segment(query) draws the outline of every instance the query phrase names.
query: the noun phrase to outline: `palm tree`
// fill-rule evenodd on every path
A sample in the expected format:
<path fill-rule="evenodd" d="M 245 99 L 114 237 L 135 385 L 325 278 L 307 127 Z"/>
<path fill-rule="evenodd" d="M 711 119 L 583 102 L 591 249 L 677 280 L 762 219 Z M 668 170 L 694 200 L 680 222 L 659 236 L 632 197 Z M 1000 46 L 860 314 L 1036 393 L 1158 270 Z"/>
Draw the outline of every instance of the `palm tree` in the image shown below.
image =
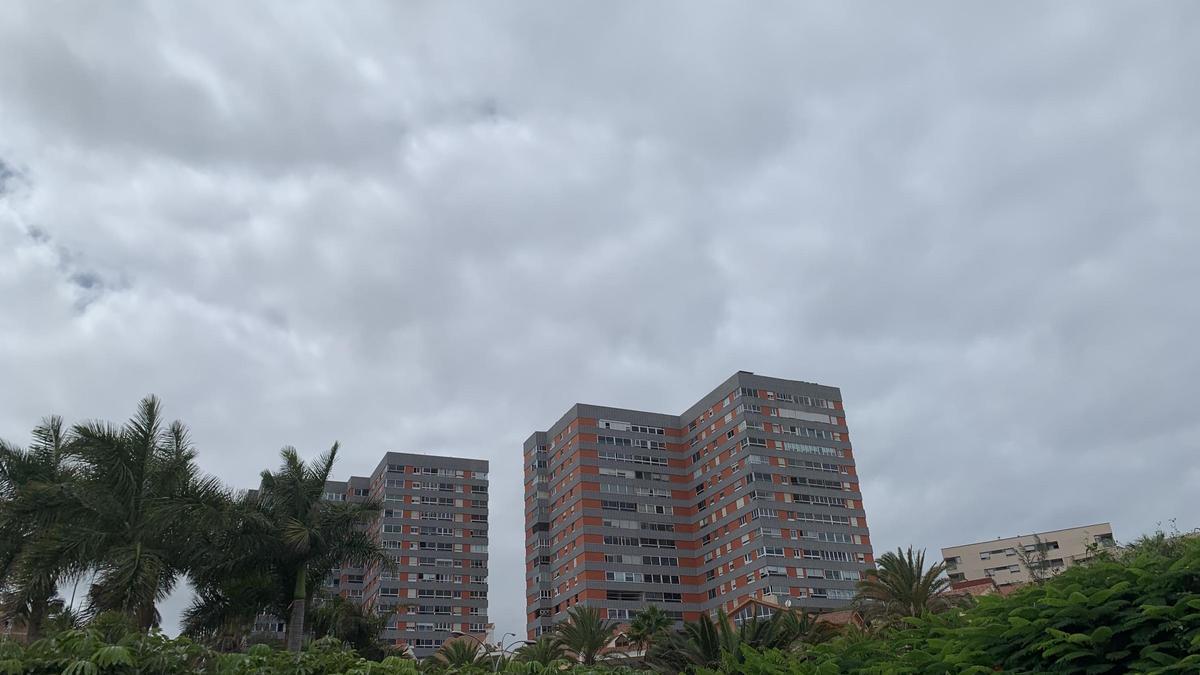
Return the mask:
<path fill-rule="evenodd" d="M 561 640 L 555 635 L 550 634 L 539 637 L 536 641 L 527 643 L 516 651 L 516 660 L 523 662 L 536 663 L 544 665 L 549 665 L 566 657 L 566 650 Z"/>
<path fill-rule="evenodd" d="M 669 672 L 683 672 L 699 668 L 714 669 L 721 668 L 727 659 L 733 659 L 733 663 L 741 663 L 744 657 L 740 647 L 745 646 L 758 650 L 791 650 L 806 644 L 814 644 L 830 639 L 837 630 L 834 626 L 806 613 L 780 608 L 767 618 L 749 618 L 737 626 L 723 610 L 719 610 L 715 620 L 703 613 L 697 621 L 686 623 L 680 632 L 663 634 L 661 638 L 652 644 L 647 655 L 647 661 L 662 670 Z"/>
<path fill-rule="evenodd" d="M 885 620 L 902 617 L 913 617 L 943 610 L 951 604 L 944 594 L 950 584 L 949 580 L 941 576 L 945 568 L 945 563 L 937 563 L 925 569 L 925 550 L 916 551 L 910 546 L 906 551 L 900 550 L 884 553 L 877 562 L 877 569 L 858 584 L 857 600 L 868 614 L 881 617 Z"/>
<path fill-rule="evenodd" d="M 685 623 L 681 631 L 667 634 L 665 638 L 653 644 L 646 660 L 665 672 L 683 672 L 701 668 L 716 669 L 720 664 L 723 653 L 737 654 L 740 650 L 740 636 L 724 610 L 719 610 L 715 621 L 706 614 L 701 614 L 697 621 Z"/>
<path fill-rule="evenodd" d="M 240 651 L 247 646 L 258 614 L 275 608 L 276 615 L 282 616 L 288 604 L 281 599 L 291 594 L 281 592 L 283 588 L 278 575 L 269 569 L 243 570 L 224 578 L 216 577 L 215 566 L 191 573 L 195 594 L 192 603 L 183 613 L 183 634 L 205 643 L 214 649 L 225 652 Z M 258 558 L 265 566 L 266 558 Z M 207 561 L 199 564 L 211 565 Z"/>
<path fill-rule="evenodd" d="M 802 645 L 816 644 L 830 639 L 837 631 L 836 627 L 802 610 L 783 609 L 775 611 L 769 618 L 751 618 L 743 622 L 738 628 L 737 638 L 739 643 L 758 650 L 781 649 L 779 650 L 794 649 Z"/>
<path fill-rule="evenodd" d="M 388 618 L 368 610 L 361 604 L 337 595 L 325 595 L 313 606 L 311 616 L 311 632 L 315 638 L 333 636 L 348 644 L 364 657 L 372 659 L 382 658 L 384 650 L 378 639 L 379 634 L 387 624 Z"/>
<path fill-rule="evenodd" d="M 159 400 L 152 395 L 142 400 L 134 417 L 121 427 L 97 421 L 74 426 L 70 454 L 78 471 L 78 480 L 45 501 L 45 513 L 57 516 L 62 525 L 53 540 L 38 547 L 37 558 L 45 562 L 64 561 L 76 571 L 88 569 L 95 573 L 88 595 L 90 612 L 116 611 L 130 616 L 143 631 L 158 623 L 156 603 L 166 597 L 185 571 L 199 541 L 197 535 L 228 500 L 228 495 L 217 479 L 201 475 L 194 462 L 195 452 L 184 425 L 177 421 L 164 426 Z"/>
<path fill-rule="evenodd" d="M 55 599 L 52 603 L 48 617 L 44 623 L 47 633 L 52 635 L 64 631 L 78 629 L 83 625 L 83 619 L 76 610 L 60 599 Z"/>
<path fill-rule="evenodd" d="M 586 665 L 594 665 L 600 652 L 608 643 L 615 629 L 615 624 L 601 617 L 598 609 L 585 606 L 577 606 L 568 611 L 568 620 L 557 626 L 558 635 L 565 647 L 574 654 L 577 660 Z"/>
<path fill-rule="evenodd" d="M 269 555 L 276 561 L 281 579 L 291 587 L 290 617 L 287 630 L 288 650 L 299 651 L 303 642 L 307 604 L 315 589 L 310 587 L 309 580 L 320 581 L 336 566 L 343 563 L 358 566 L 377 564 L 390 567 L 391 562 L 382 547 L 362 528 L 380 512 L 379 503 L 369 500 L 358 502 L 337 502 L 324 500 L 325 484 L 331 473 L 339 447 L 337 443 L 309 466 L 302 461 L 293 447 L 286 447 L 281 450 L 282 464 L 276 472 L 263 471 L 257 498 L 258 507 L 271 525 L 271 531 L 266 541 L 270 547 Z"/>
<path fill-rule="evenodd" d="M 26 450 L 0 440 L 0 592 L 0 618 L 9 618 L 24 624 L 30 641 L 38 639 L 43 624 L 56 608 L 57 585 L 67 568 L 60 562 L 36 559 L 35 550 L 58 533 L 58 524 L 48 514 L 40 513 L 44 496 L 61 490 L 60 486 L 73 480 L 72 471 L 67 460 L 69 440 L 60 417 L 54 416 L 45 419 L 33 432 L 33 443 Z"/>
<path fill-rule="evenodd" d="M 258 615 L 264 611 L 277 616 L 286 616 L 291 599 L 293 586 L 287 583 L 280 563 L 273 524 L 259 508 L 257 495 L 243 494 L 228 503 L 215 526 L 204 533 L 205 543 L 193 558 L 189 575 L 195 594 L 192 603 L 183 614 L 183 633 L 222 651 L 235 651 L 243 648 Z"/>
<path fill-rule="evenodd" d="M 776 625 L 776 637 L 784 644 L 780 648 L 790 645 L 792 649 L 809 645 L 813 645 L 828 641 L 839 633 L 839 629 L 836 625 L 821 619 L 819 614 L 811 614 L 803 610 L 798 611 L 789 609 L 779 612 L 772 617 Z"/>
<path fill-rule="evenodd" d="M 469 638 L 446 640 L 433 655 L 433 660 L 443 667 L 455 671 L 484 666 L 487 662 L 487 657 L 479 643 Z"/>
<path fill-rule="evenodd" d="M 651 644 L 675 622 L 657 606 L 651 605 L 634 615 L 626 635 L 636 646 L 643 655 L 647 652 Z"/>

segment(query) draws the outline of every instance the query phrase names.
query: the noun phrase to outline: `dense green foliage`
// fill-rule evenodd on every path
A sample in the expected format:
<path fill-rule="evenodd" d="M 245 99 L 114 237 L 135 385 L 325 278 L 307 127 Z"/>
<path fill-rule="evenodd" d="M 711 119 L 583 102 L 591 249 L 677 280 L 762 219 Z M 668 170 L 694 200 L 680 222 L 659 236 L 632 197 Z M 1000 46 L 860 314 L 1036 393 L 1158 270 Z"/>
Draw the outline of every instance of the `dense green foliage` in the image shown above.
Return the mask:
<path fill-rule="evenodd" d="M 655 631 L 648 664 L 656 671 L 705 674 L 790 675 L 849 673 L 1126 673 L 1200 673 L 1200 540 L 1159 536 L 1144 540 L 1124 552 L 1106 556 L 1008 596 L 984 596 L 972 607 L 906 618 L 897 625 L 844 633 L 828 640 L 827 629 L 798 613 L 782 612 L 768 620 L 750 621 L 736 627 L 724 620 L 695 622 L 679 632 Z M 175 640 L 137 630 L 136 616 L 111 611 L 93 619 L 86 630 L 67 630 L 24 647 L 11 642 L 0 643 L 0 674 L 219 673 L 275 675 L 285 673 L 481 674 L 495 672 L 529 675 L 634 674 L 638 671 L 606 661 L 612 654 L 597 652 L 598 665 L 589 666 L 566 660 L 558 637 L 548 637 L 519 649 L 516 658 L 483 653 L 473 642 L 451 641 L 440 657 L 419 663 L 395 657 L 370 662 L 335 638 L 318 639 L 298 654 L 258 645 L 243 653 L 222 653 L 183 637 Z M 608 634 L 609 627 L 582 614 L 576 625 L 593 645 L 595 633 Z"/>
<path fill-rule="evenodd" d="M 107 640 L 94 630 L 72 630 L 23 647 L 13 642 L 0 642 L 0 675 L 91 675 L 139 673 L 166 675 L 205 673 L 225 675 L 256 675 L 338 673 L 350 675 L 413 675 L 418 672 L 413 661 L 393 657 L 377 662 L 365 660 L 335 639 L 316 640 L 303 652 L 296 654 L 281 651 L 262 645 L 253 646 L 245 653 L 219 653 L 184 638 L 171 640 L 158 633 L 130 633 L 116 640 Z"/>
<path fill-rule="evenodd" d="M 308 465 L 289 447 L 283 449 L 280 469 L 262 472 L 260 490 L 239 496 L 199 471 L 186 425 L 164 421 L 158 399 L 152 396 L 141 401 L 134 416 L 123 425 L 94 421 L 67 427 L 55 416 L 36 427 L 28 449 L 0 441 L 0 618 L 17 621 L 34 641 L 45 631 L 74 627 L 80 620 L 114 612 L 128 617 L 143 633 L 159 623 L 157 604 L 186 576 L 196 590 L 196 599 L 184 616 L 186 634 L 227 652 L 246 648 L 255 616 L 265 610 L 290 618 L 289 643 L 298 650 L 305 637 L 329 635 L 348 641 L 365 654 L 382 658 L 383 650 L 374 640 L 378 622 L 333 600 L 317 616 L 317 625 L 307 631 L 304 622 L 321 580 L 341 564 L 391 563 L 380 547 L 360 526 L 371 520 L 380 508 L 374 502 L 333 502 L 322 499 L 338 446 Z M 55 596 L 60 584 L 87 580 L 82 618 Z"/>
<path fill-rule="evenodd" d="M 59 533 L 54 518 L 40 512 L 40 505 L 46 498 L 43 486 L 67 484 L 75 479 L 67 459 L 67 441 L 62 419 L 58 417 L 49 417 L 33 430 L 33 443 L 26 449 L 0 440 L 0 503 L 5 507 L 0 510 L 0 592 L 0 615 L 12 618 L 31 628 L 31 636 L 36 638 L 43 624 L 49 620 L 54 610 L 56 586 L 65 566 L 58 564 L 50 564 L 37 553 L 51 546 Z"/>
<path fill-rule="evenodd" d="M 377 661 L 367 660 L 334 638 L 312 641 L 304 651 L 296 653 L 259 645 L 252 646 L 244 653 L 221 653 L 185 638 L 169 639 L 156 632 L 146 633 L 132 632 L 110 641 L 94 630 L 71 630 L 37 641 L 25 648 L 13 641 L 0 641 L 0 675 L 188 675 L 192 674 L 223 675 L 432 675 L 503 673 L 510 675 L 636 675 L 637 671 L 628 668 L 591 667 L 556 661 L 547 664 L 509 660 L 476 659 L 461 663 L 452 663 L 433 658 L 422 663 L 394 656 Z M 473 653 L 473 649 L 463 648 L 463 654 Z"/>
<path fill-rule="evenodd" d="M 902 627 L 873 636 L 852 633 L 806 650 L 803 659 L 777 651 L 747 653 L 736 667 L 726 663 L 718 672 L 768 675 L 823 673 L 1189 673 L 1200 672 L 1200 541 L 1158 537 L 1141 542 L 1119 557 L 1105 557 L 1089 564 L 1073 567 L 1041 584 L 1031 585 L 1008 597 L 986 596 L 969 609 L 907 619 Z"/>
<path fill-rule="evenodd" d="M 827 628 L 796 612 L 780 612 L 768 620 L 750 621 L 736 627 L 722 618 L 691 623 L 681 632 L 655 632 L 648 665 L 658 672 L 736 675 L 832 675 L 838 673 L 1183 673 L 1200 672 L 1200 539 L 1159 537 L 1144 540 L 1123 553 L 1108 555 L 1007 596 L 986 596 L 972 607 L 905 618 L 897 624 L 829 637 Z M 221 653 L 184 638 L 173 640 L 137 631 L 135 617 L 111 612 L 95 619 L 89 629 L 65 631 L 25 647 L 0 642 L 0 674 L 211 673 L 249 674 L 336 673 L 413 675 L 421 673 L 482 675 L 493 671 L 518 675 L 631 675 L 640 672 L 607 660 L 614 655 L 600 650 L 594 666 L 565 660 L 557 636 L 518 649 L 517 658 L 486 653 L 467 640 L 450 641 L 438 656 L 420 663 L 391 656 L 380 662 L 367 660 L 335 638 L 318 639 L 297 654 L 258 645 L 243 653 Z M 585 636 L 589 651 L 596 634 L 609 635 L 609 627 L 578 611 L 575 626 Z M 546 655 L 549 661 L 528 657 Z"/>
<path fill-rule="evenodd" d="M 218 481 L 199 472 L 186 427 L 181 422 L 165 423 L 157 399 L 149 396 L 141 402 L 135 415 L 122 426 L 90 421 L 64 431 L 58 418 L 51 418 L 34 431 L 35 442 L 26 452 L 7 444 L 0 449 L 0 497 L 0 529 L 17 530 L 18 538 L 5 552 L 6 564 L 0 571 L 0 583 L 11 603 L 16 597 L 19 616 L 28 618 L 35 635 L 47 613 L 41 611 L 60 580 L 87 573 L 91 576 L 87 596 L 90 612 L 113 610 L 129 614 L 143 630 L 158 624 L 157 605 L 187 571 L 187 561 L 204 545 L 199 535 L 227 503 L 229 495 Z M 23 463 L 26 471 L 14 471 Z"/>
<path fill-rule="evenodd" d="M 380 643 L 379 636 L 387 623 L 387 617 L 379 614 L 362 604 L 338 595 L 325 595 L 312 609 L 309 630 L 314 637 L 319 638 L 330 636 L 346 643 L 367 658 L 378 660 L 384 657 L 389 651 L 388 647 Z"/>
<path fill-rule="evenodd" d="M 298 651 L 306 634 L 313 632 L 306 625 L 308 610 L 312 605 L 320 583 L 334 568 L 344 564 L 363 566 L 369 564 L 392 565 L 384 550 L 363 528 L 381 509 L 375 501 L 337 502 L 322 499 L 339 449 L 337 444 L 311 464 L 303 462 L 294 448 L 286 447 L 281 451 L 281 463 L 277 471 L 262 471 L 260 489 L 227 506 L 224 526 L 214 531 L 215 542 L 195 557 L 191 570 L 198 597 L 185 615 L 185 632 L 194 636 L 245 635 L 257 612 L 266 607 L 279 617 L 289 616 L 288 648 Z M 344 606 L 336 608 L 338 616 L 327 613 L 317 634 L 333 634 L 366 650 L 364 618 L 351 615 Z"/>

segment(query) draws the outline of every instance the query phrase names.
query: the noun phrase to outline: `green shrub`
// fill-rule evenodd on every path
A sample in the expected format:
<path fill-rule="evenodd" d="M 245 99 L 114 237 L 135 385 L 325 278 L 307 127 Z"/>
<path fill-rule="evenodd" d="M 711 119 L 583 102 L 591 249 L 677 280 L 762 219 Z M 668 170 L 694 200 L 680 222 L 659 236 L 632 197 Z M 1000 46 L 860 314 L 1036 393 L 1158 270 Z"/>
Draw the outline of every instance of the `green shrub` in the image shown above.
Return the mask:
<path fill-rule="evenodd" d="M 170 639 L 159 633 L 123 635 L 116 643 L 106 642 L 97 630 L 76 630 L 64 632 L 23 647 L 14 642 L 0 642 L 0 675 L 100 675 L 134 673 L 161 675 L 189 675 L 195 673 L 209 673 L 215 675 L 312 675 L 322 674 L 365 675 L 417 675 L 416 662 L 393 657 L 377 662 L 365 660 L 335 639 L 315 640 L 306 651 L 297 654 L 276 650 L 264 645 L 256 645 L 245 653 L 218 654 L 185 638 Z"/>

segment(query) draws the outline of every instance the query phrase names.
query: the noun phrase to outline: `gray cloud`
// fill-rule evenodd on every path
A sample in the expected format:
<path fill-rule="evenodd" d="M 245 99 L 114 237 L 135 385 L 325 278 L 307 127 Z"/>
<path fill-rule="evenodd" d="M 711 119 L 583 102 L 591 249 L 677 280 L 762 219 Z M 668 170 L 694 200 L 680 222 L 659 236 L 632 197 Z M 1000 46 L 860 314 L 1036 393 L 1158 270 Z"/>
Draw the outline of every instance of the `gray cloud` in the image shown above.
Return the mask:
<path fill-rule="evenodd" d="M 1197 9 L 1186 2 L 1155 6 L 932 3 L 921 6 L 738 5 L 320 5 L 219 3 L 92 6 L 32 2 L 7 6 L 0 28 L 0 354 L 0 436 L 20 440 L 43 414 L 120 419 L 149 391 L 192 425 L 205 468 L 244 488 L 290 443 L 313 455 L 339 438 L 347 450 L 342 472 L 367 472 L 385 450 L 448 452 L 493 460 L 492 612 L 502 632 L 522 628 L 520 442 L 579 400 L 679 412 L 737 368 L 839 385 L 846 397 L 876 546 L 930 546 L 1109 519 L 1125 538 L 1193 512 L 1200 487 L 1199 428 L 1188 406 L 1200 395 L 1198 201 L 1193 184 L 1200 168 Z"/>

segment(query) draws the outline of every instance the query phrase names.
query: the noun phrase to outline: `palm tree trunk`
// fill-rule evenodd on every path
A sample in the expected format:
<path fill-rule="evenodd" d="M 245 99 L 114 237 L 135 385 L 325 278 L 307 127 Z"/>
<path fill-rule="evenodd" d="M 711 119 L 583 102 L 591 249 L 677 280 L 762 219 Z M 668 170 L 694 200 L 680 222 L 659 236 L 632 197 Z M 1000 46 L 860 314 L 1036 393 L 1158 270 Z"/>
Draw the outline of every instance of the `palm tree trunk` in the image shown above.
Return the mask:
<path fill-rule="evenodd" d="M 287 631 L 287 647 L 289 651 L 298 652 L 302 649 L 303 642 L 306 602 L 306 568 L 302 565 L 297 573 L 290 618 Z"/>
<path fill-rule="evenodd" d="M 156 624 L 157 614 L 155 603 L 152 599 L 149 603 L 145 603 L 138 609 L 136 619 L 141 632 L 149 632 L 152 627 Z"/>
<path fill-rule="evenodd" d="M 26 622 L 26 641 L 29 645 L 41 638 L 42 625 L 46 615 L 45 607 L 35 600 L 31 605 L 30 610 Z"/>
<path fill-rule="evenodd" d="M 38 597 L 36 596 L 29 602 L 29 609 L 26 619 L 26 639 L 29 644 L 41 638 L 43 625 L 48 617 L 50 604 L 50 595 Z"/>

